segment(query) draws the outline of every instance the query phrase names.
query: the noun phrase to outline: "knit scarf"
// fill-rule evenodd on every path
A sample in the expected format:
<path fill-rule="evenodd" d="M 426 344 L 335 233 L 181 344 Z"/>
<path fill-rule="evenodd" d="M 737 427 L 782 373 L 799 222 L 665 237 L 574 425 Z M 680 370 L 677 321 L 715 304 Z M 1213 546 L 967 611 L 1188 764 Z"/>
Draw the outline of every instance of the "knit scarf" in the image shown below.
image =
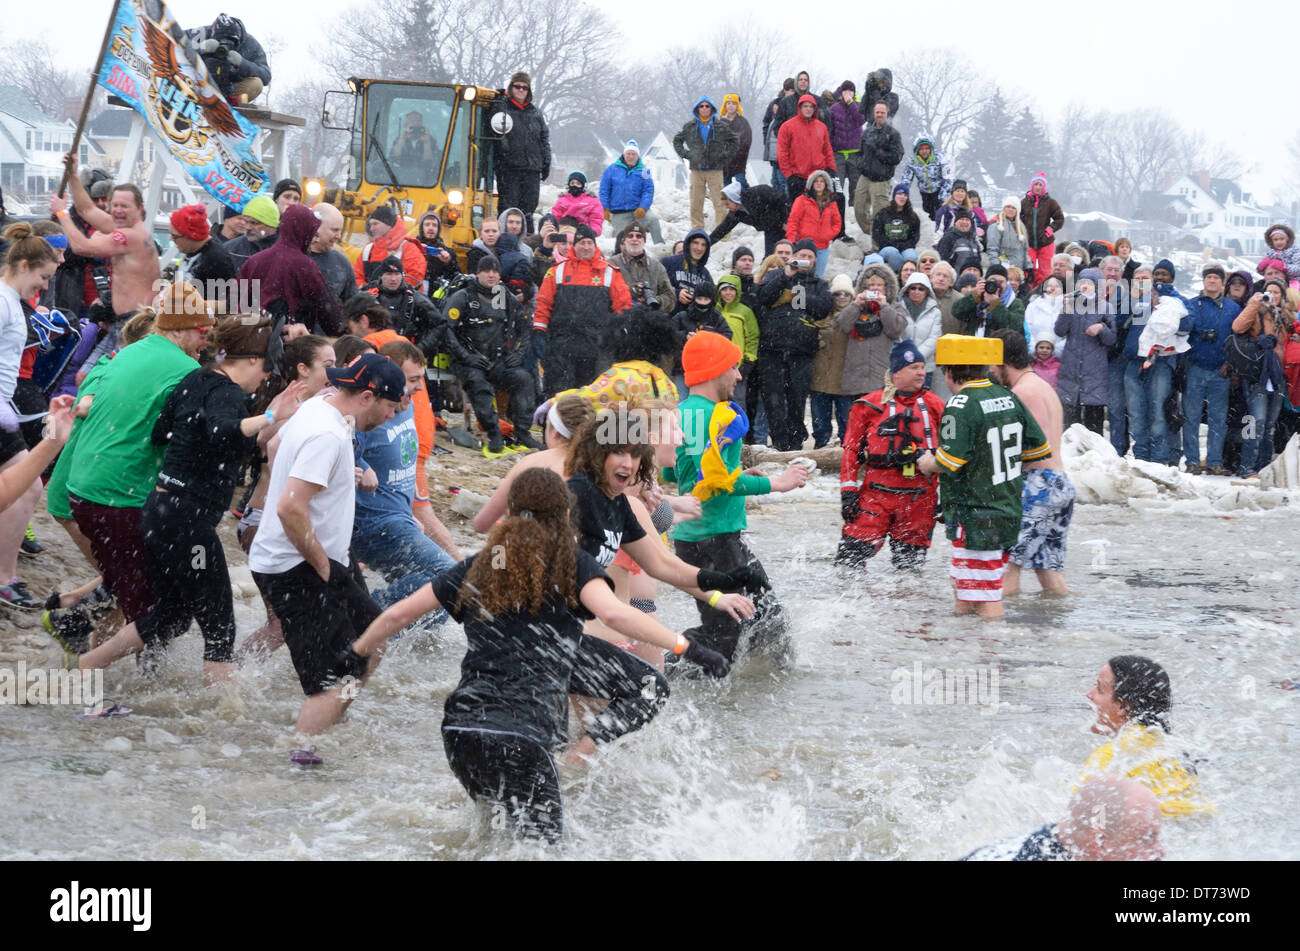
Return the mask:
<path fill-rule="evenodd" d="M 741 472 L 740 466 L 729 471 L 722 457 L 722 451 L 727 446 L 740 441 L 749 429 L 749 422 L 743 408 L 737 403 L 728 401 L 715 404 L 709 420 L 709 443 L 700 459 L 700 479 L 691 490 L 691 494 L 704 502 L 717 494 L 731 492 Z"/>

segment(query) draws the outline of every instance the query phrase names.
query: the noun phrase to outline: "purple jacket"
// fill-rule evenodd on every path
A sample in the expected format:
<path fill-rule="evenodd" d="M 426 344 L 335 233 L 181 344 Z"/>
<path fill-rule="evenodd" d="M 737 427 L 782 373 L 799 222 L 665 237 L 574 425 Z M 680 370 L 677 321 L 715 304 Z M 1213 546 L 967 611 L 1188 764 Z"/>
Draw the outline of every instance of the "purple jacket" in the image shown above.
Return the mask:
<path fill-rule="evenodd" d="M 856 153 L 859 149 L 865 120 L 859 111 L 857 103 L 853 102 L 846 104 L 838 97 L 830 109 L 830 134 L 832 149 L 836 152 L 851 152 Z"/>
<path fill-rule="evenodd" d="M 277 241 L 269 248 L 252 255 L 238 271 L 238 280 L 259 280 L 258 296 L 263 310 L 278 300 L 283 300 L 287 306 L 290 322 L 304 323 L 315 332 L 334 337 L 345 330 L 339 299 L 325 284 L 321 270 L 306 253 L 321 221 L 304 205 L 296 204 L 288 207 L 281 217 Z"/>

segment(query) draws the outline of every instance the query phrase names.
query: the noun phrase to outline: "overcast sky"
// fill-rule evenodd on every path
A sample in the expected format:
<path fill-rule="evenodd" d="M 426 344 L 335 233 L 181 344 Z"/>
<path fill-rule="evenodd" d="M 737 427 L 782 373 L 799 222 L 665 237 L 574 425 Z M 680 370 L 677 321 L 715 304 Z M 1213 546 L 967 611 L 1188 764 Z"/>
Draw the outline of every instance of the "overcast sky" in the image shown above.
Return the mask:
<path fill-rule="evenodd" d="M 693 0 L 595 2 L 628 37 L 628 59 L 644 60 L 680 43 L 706 43 L 748 15 L 770 27 L 788 31 L 789 73 L 807 67 L 817 89 L 851 78 L 860 85 L 869 69 L 890 65 L 901 51 L 947 45 L 960 48 L 1011 94 L 1018 110 L 1026 95 L 1049 122 L 1058 119 L 1072 100 L 1119 110 L 1148 106 L 1161 108 L 1183 125 L 1230 144 L 1256 171 L 1243 181 L 1249 191 L 1269 192 L 1290 173 L 1287 146 L 1300 124 L 1289 104 L 1287 37 L 1300 36 L 1300 7 L 1270 4 L 1266 22 L 1253 4 L 1238 8 L 1212 0 L 1189 0 L 1174 6 L 1138 0 L 1006 5 L 939 0 L 894 4 L 825 0 L 812 4 L 778 0 L 710 5 Z M 273 3 L 236 0 L 176 0 L 168 5 L 184 27 L 202 26 L 223 10 L 242 18 L 253 35 L 283 50 L 272 62 L 276 84 L 292 85 L 313 70 L 312 49 L 324 43 L 325 27 L 357 0 L 277 0 Z M 6 4 L 4 38 L 49 37 L 51 22 L 61 26 L 54 45 L 65 63 L 92 66 L 112 4 L 111 0 L 54 0 L 47 4 Z M 1247 134 L 1247 123 L 1269 116 L 1269 127 Z M 506 77 L 464 77 L 471 80 L 504 84 Z"/>

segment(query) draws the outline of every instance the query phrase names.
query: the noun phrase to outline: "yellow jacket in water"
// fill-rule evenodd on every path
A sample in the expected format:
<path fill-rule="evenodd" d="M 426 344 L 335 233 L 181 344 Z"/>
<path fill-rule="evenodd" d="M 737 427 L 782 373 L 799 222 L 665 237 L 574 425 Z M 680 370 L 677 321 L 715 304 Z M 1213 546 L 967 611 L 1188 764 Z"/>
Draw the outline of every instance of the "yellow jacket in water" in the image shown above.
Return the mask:
<path fill-rule="evenodd" d="M 1183 766 L 1177 757 L 1164 754 L 1165 733 L 1158 728 L 1131 723 L 1124 727 L 1113 740 L 1100 746 L 1090 755 L 1083 768 L 1080 784 L 1103 773 L 1121 774 L 1137 781 L 1150 790 L 1161 804 L 1162 814 L 1167 817 L 1179 817 L 1214 813 L 1214 805 L 1202 795 L 1195 772 Z"/>

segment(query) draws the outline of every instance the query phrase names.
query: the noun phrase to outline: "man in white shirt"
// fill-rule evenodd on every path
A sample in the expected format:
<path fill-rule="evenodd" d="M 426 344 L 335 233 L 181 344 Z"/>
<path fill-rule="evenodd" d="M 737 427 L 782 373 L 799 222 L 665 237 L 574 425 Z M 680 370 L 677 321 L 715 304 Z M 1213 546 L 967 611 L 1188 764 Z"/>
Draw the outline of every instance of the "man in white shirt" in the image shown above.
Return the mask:
<path fill-rule="evenodd" d="M 337 721 L 355 695 L 349 687 L 369 672 L 348 649 L 380 611 L 349 566 L 348 549 L 354 521 L 355 477 L 352 431 L 367 432 L 392 418 L 404 395 L 406 383 L 399 367 L 382 356 L 364 353 L 347 366 L 328 368 L 327 377 L 335 392 L 307 401 L 279 434 L 280 444 L 271 473 L 264 516 L 248 558 L 257 585 L 281 621 L 285 639 L 306 696 L 296 725 L 299 733 L 318 734 Z M 298 762 L 320 763 L 312 753 Z"/>

